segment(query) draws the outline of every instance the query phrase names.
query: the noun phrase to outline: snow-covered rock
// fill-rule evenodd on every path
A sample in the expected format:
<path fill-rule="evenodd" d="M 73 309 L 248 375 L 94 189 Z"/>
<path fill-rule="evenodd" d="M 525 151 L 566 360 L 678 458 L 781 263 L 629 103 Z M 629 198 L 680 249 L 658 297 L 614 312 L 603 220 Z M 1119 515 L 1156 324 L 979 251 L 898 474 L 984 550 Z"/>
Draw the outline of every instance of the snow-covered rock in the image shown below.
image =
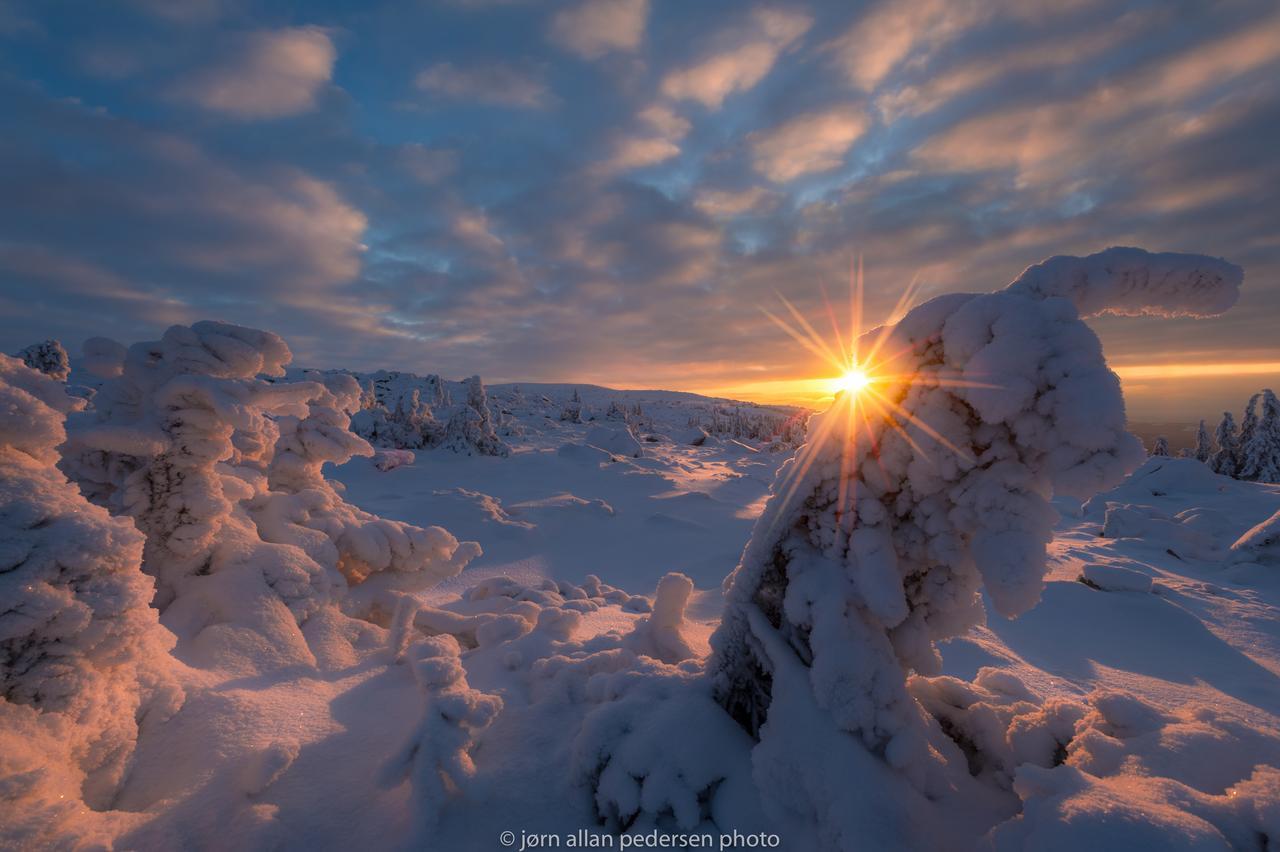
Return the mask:
<path fill-rule="evenodd" d="M 585 444 L 598 448 L 617 456 L 636 458 L 641 458 L 644 454 L 643 445 L 626 426 L 598 425 L 588 430 L 583 440 Z"/>
<path fill-rule="evenodd" d="M 1280 565 L 1280 510 L 1273 515 L 1250 529 L 1230 546 L 1229 561 L 1237 563 L 1244 562 L 1254 562 L 1266 565 Z"/>
<path fill-rule="evenodd" d="M 1150 592 L 1152 588 L 1152 577 L 1139 571 L 1113 564 L 1092 563 L 1082 566 L 1081 579 L 1087 584 L 1104 591 L 1119 591 Z"/>
<path fill-rule="evenodd" d="M 396 468 L 413 464 L 415 460 L 415 455 L 411 450 L 395 449 L 380 449 L 375 451 L 372 460 L 373 465 L 380 471 L 388 471 Z"/>

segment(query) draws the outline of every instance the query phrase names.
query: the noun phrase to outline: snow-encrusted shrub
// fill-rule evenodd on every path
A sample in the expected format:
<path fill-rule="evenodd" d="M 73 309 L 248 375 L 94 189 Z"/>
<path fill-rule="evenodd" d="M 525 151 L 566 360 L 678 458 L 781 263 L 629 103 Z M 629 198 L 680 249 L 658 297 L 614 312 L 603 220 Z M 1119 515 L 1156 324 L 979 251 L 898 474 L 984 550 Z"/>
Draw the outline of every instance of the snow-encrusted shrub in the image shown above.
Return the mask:
<path fill-rule="evenodd" d="M 67 353 L 59 341 L 53 339 L 49 339 L 38 343 L 32 344 L 14 355 L 26 365 L 60 382 L 65 382 L 70 374 L 70 365 Z"/>
<path fill-rule="evenodd" d="M 350 423 L 352 430 L 375 446 L 396 449 L 430 449 L 440 447 L 467 455 L 507 456 L 510 450 L 497 434 L 500 424 L 494 420 L 480 376 L 473 376 L 464 383 L 466 400 L 455 405 L 443 380 L 434 374 L 424 378 L 402 373 L 378 373 L 372 380 L 372 403 L 367 390 L 362 396 L 363 402 Z M 508 423 L 502 428 L 509 434 L 517 430 Z"/>
<path fill-rule="evenodd" d="M 382 781 L 385 786 L 394 786 L 409 779 L 419 805 L 420 843 L 428 843 L 439 813 L 448 807 L 448 800 L 476 771 L 469 752 L 478 733 L 490 724 L 503 706 L 501 698 L 470 688 L 461 662 L 458 642 L 450 635 L 438 635 L 419 640 L 404 652 L 423 695 L 424 710 L 421 722 L 404 747 L 384 766 Z"/>
<path fill-rule="evenodd" d="M 1099 341 L 1079 316 L 1100 313 L 1198 315 L 1224 310 L 1235 300 L 1243 272 L 1220 259 L 1113 249 L 1085 258 L 1055 258 L 1030 268 L 1002 292 L 942 296 L 914 309 L 894 327 L 870 334 L 892 358 L 882 370 L 911 380 L 878 385 L 891 410 L 847 413 L 848 401 L 809 423 L 809 442 L 787 466 L 728 585 L 726 610 L 707 666 L 719 701 L 759 743 L 755 752 L 756 776 L 781 819 L 814 823 L 824 846 L 866 849 L 912 828 L 914 813 L 955 784 L 955 746 L 907 688 L 906 673 L 935 674 L 940 664 L 935 642 L 958 634 L 983 619 L 980 586 L 1006 617 L 1024 611 L 1038 600 L 1055 512 L 1048 501 L 1055 490 L 1082 496 L 1117 482 L 1144 457 L 1140 442 L 1127 432 L 1119 381 L 1106 365 Z M 874 811 L 879 826 L 899 824 L 878 841 L 858 825 Z"/>
<path fill-rule="evenodd" d="M 62 464 L 90 500 L 132 518 L 146 537 L 143 568 L 157 580 L 156 604 L 180 640 L 179 651 L 214 665 L 252 669 L 293 663 L 314 664 L 313 647 L 333 645 L 314 633 L 333 618 L 307 623 L 328 605 L 341 602 L 358 615 L 369 615 L 386 592 L 422 586 L 458 572 L 479 550 L 473 543 L 461 545 L 446 531 L 379 519 L 345 503 L 320 472 L 323 465 L 374 452 L 367 443 L 349 431 L 347 413 L 358 405 L 359 387 L 349 375 L 326 374 L 323 381 L 271 382 L 259 376 L 281 376 L 291 355 L 282 338 L 270 333 L 216 322 L 171 327 L 160 340 L 131 346 L 120 376 L 104 382 L 92 409 L 72 416 Z"/>
<path fill-rule="evenodd" d="M 132 524 L 88 503 L 56 468 L 56 447 L 64 441 L 63 416 L 84 403 L 68 397 L 59 381 L 0 354 L 0 823 L 6 827 L 6 839 L 33 848 L 71 842 L 73 817 L 83 811 L 83 802 L 96 809 L 108 809 L 126 771 L 137 739 L 138 720 L 150 713 L 155 719 L 171 713 L 182 697 L 166 671 L 175 637 L 159 625 L 156 611 L 149 606 L 154 582 L 140 570 L 143 539 Z"/>
<path fill-rule="evenodd" d="M 1158 436 L 1155 440 L 1152 448 L 1150 454 L 1152 456 L 1166 457 L 1170 456 L 1170 449 L 1168 441 L 1165 436 Z"/>
<path fill-rule="evenodd" d="M 267 473 L 268 491 L 253 498 L 247 505 L 264 540 L 297 545 L 320 565 L 338 570 L 351 588 L 343 602 L 348 611 L 363 617 L 376 607 L 390 609 L 390 593 L 420 590 L 455 574 L 480 551 L 475 543 L 460 544 L 440 527 L 421 528 L 401 522 L 382 519 L 345 502 L 321 471 L 325 463 L 343 464 L 356 455 L 373 455 L 369 444 L 349 430 L 346 410 L 358 404 L 360 388 L 353 376 L 337 373 L 325 377 L 325 385 L 306 402 L 306 417 L 283 416 L 278 419 L 279 436 Z"/>

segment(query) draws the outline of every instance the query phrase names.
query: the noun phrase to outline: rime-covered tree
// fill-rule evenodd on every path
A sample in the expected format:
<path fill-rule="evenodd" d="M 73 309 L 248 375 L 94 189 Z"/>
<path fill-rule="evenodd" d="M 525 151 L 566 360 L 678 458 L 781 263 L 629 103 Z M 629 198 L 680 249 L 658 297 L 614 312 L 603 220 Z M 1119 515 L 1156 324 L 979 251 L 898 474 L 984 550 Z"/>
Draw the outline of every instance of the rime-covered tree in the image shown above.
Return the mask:
<path fill-rule="evenodd" d="M 159 625 L 157 612 L 150 606 L 154 582 L 141 571 L 143 537 L 126 518 L 111 517 L 105 509 L 90 504 L 56 467 L 57 447 L 65 438 L 63 418 L 84 402 L 70 398 L 57 380 L 0 354 L 0 778 L 4 778 L 0 815 L 8 842 L 24 836 L 19 846 L 38 848 L 78 844 L 43 836 L 42 831 L 56 832 L 58 820 L 83 810 L 84 803 L 95 809 L 108 809 L 127 769 L 138 734 L 138 720 L 150 713 L 155 720 L 171 713 L 181 696 L 168 671 L 174 636 Z"/>
<path fill-rule="evenodd" d="M 1166 437 L 1162 435 L 1156 438 L 1150 453 L 1151 456 L 1167 457 L 1170 456 L 1170 449 L 1168 441 Z"/>
<path fill-rule="evenodd" d="M 1213 454 L 1209 463 L 1211 468 L 1214 472 L 1225 476 L 1234 477 L 1238 474 L 1241 460 L 1238 431 L 1233 416 L 1230 412 L 1223 412 L 1223 418 L 1215 432 L 1215 441 L 1218 449 Z"/>
<path fill-rule="evenodd" d="M 579 391 L 575 386 L 570 400 L 563 405 L 560 414 L 560 420 L 565 422 L 576 423 L 581 423 L 583 420 L 583 405 Z"/>
<path fill-rule="evenodd" d="M 59 341 L 53 338 L 28 346 L 16 354 L 26 365 L 60 382 L 65 382 L 70 374 L 70 365 L 67 353 Z"/>
<path fill-rule="evenodd" d="M 1280 482 L 1280 401 L 1272 390 L 1266 389 L 1261 392 L 1260 405 L 1261 410 L 1256 425 L 1242 451 L 1241 478 L 1270 483 Z"/>
<path fill-rule="evenodd" d="M 1239 459 L 1240 477 L 1244 479 L 1245 457 L 1246 449 L 1252 438 L 1258 422 L 1258 403 L 1262 396 L 1261 392 L 1252 395 L 1246 404 L 1240 426 L 1240 431 L 1238 443 L 1239 449 Z"/>
<path fill-rule="evenodd" d="M 984 295 L 950 294 L 922 304 L 886 332 L 880 351 L 898 353 L 892 370 L 912 378 L 881 390 L 897 406 L 883 417 L 846 418 L 839 408 L 813 419 L 805 448 L 787 465 L 728 586 L 725 615 L 713 638 L 708 668 L 718 700 L 755 740 L 752 767 L 768 802 L 780 802 L 815 825 L 829 848 L 867 849 L 912 836 L 919 812 L 952 783 L 952 772 L 969 773 L 962 753 L 907 689 L 907 673 L 935 674 L 941 665 L 935 642 L 958 634 L 983 618 L 982 587 L 999 613 L 1015 616 L 1037 602 L 1056 514 L 1049 501 L 1055 491 L 1084 496 L 1118 481 L 1142 459 L 1141 443 L 1127 433 L 1119 380 L 1107 367 L 1097 337 L 1079 317 L 1101 314 L 1197 316 L 1219 313 L 1234 303 L 1243 274 L 1238 267 L 1212 258 L 1115 249 L 1085 258 L 1057 257 L 1030 268 L 1004 291 Z"/>
<path fill-rule="evenodd" d="M 479 551 L 474 544 L 460 545 L 447 531 L 379 519 L 345 503 L 320 474 L 322 464 L 373 453 L 371 446 L 348 430 L 348 412 L 358 404 L 359 386 L 349 375 L 324 375 L 324 381 L 280 382 L 262 377 L 280 377 L 292 355 L 282 339 L 272 333 L 216 322 L 171 327 L 161 339 L 131 346 L 120 375 L 105 382 L 95 399 L 95 408 L 71 417 L 62 465 L 90 500 L 131 518 L 146 537 L 142 568 L 156 579 L 156 603 L 179 638 L 179 651 L 192 659 L 260 671 L 284 665 L 315 664 L 312 648 L 333 649 L 351 632 L 335 622 L 333 604 L 355 602 L 358 616 L 381 604 L 381 592 L 417 588 L 456 572 Z"/>
<path fill-rule="evenodd" d="M 1205 420 L 1199 421 L 1195 445 L 1191 456 L 1202 463 L 1209 463 L 1214 451 L 1213 445 L 1208 432 Z"/>

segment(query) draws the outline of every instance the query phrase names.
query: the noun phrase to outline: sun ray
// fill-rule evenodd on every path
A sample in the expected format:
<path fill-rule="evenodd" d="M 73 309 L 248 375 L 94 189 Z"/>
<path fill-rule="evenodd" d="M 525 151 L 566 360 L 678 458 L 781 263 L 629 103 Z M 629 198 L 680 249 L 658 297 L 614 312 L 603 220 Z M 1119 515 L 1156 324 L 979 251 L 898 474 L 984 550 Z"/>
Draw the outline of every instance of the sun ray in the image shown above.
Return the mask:
<path fill-rule="evenodd" d="M 856 520 L 858 466 L 871 462 L 884 469 L 881 453 L 887 436 L 902 440 L 917 457 L 937 466 L 942 449 L 971 464 L 977 463 L 972 454 L 949 440 L 943 433 L 905 405 L 906 388 L 923 381 L 925 388 L 996 389 L 1002 386 L 978 380 L 982 377 L 949 375 L 941 364 L 923 374 L 904 367 L 919 355 L 918 343 L 907 341 L 890 349 L 896 322 L 915 302 L 922 283 L 917 274 L 901 292 L 888 318 L 872 335 L 863 331 L 865 283 L 862 255 L 857 253 L 850 260 L 849 329 L 842 331 L 825 285 L 819 284 L 822 306 L 830 322 L 833 341 L 824 340 L 811 322 L 781 293 L 775 294 L 786 309 L 786 317 L 761 308 L 767 317 L 815 358 L 830 365 L 836 376 L 826 381 L 834 397 L 830 410 L 821 416 L 779 484 L 779 505 L 773 524 L 781 520 L 831 441 L 840 440 L 838 454 L 839 475 L 834 510 L 840 527 L 851 530 Z"/>

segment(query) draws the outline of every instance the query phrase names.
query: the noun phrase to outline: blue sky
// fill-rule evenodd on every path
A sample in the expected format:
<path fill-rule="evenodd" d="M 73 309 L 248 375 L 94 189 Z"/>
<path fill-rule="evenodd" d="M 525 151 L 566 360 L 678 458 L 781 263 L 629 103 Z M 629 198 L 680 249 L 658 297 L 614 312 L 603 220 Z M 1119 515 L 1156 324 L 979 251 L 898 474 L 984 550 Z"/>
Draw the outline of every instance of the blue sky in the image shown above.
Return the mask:
<path fill-rule="evenodd" d="M 825 370 L 765 318 L 780 293 L 817 317 L 825 286 L 839 304 L 855 254 L 865 259 L 869 317 L 881 319 L 914 278 L 923 298 L 946 291 L 995 289 L 1040 258 L 1121 244 L 1222 255 L 1247 268 L 1245 298 L 1216 321 L 1107 319 L 1095 323 L 1115 365 L 1280 363 L 1280 155 L 1280 16 L 1274 3 L 912 0 L 897 3 L 422 0 L 388 3 L 262 3 L 251 0 L 138 0 L 110 3 L 0 1 L 0 342 L 6 352 L 51 335 L 75 351 L 87 336 L 154 339 L 167 325 L 214 317 L 280 331 L 303 365 L 398 368 L 510 380 L 587 381 L 633 387 L 740 390 Z M 1138 378 L 1126 381 L 1134 416 L 1201 416 L 1280 376 L 1265 366 L 1196 379 Z"/>

